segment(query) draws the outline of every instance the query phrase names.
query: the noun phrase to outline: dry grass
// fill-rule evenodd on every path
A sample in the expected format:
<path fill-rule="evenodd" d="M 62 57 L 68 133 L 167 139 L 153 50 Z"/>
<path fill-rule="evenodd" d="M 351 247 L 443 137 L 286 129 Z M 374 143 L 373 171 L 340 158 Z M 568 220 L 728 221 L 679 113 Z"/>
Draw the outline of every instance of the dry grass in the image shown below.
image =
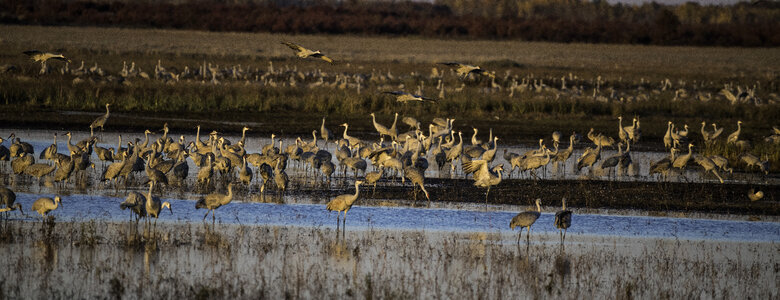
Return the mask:
<path fill-rule="evenodd" d="M 778 248 L 775 244 L 651 239 L 568 235 L 566 249 L 559 247 L 557 235 L 533 235 L 530 247 L 515 245 L 515 232 L 456 233 L 372 230 L 347 232 L 346 239 L 338 238 L 333 229 L 255 226 L 219 226 L 215 229 L 193 224 L 158 224 L 158 233 L 139 233 L 128 224 L 98 222 L 98 226 L 58 222 L 55 236 L 42 235 L 39 223 L 12 222 L 2 224 L 16 239 L 0 244 L 6 256 L 0 263 L 0 272 L 5 279 L 0 286 L 3 297 L 16 298 L 58 297 L 72 294 L 87 298 L 111 294 L 121 297 L 317 298 L 359 297 L 364 298 L 522 298 L 526 297 L 597 298 L 726 298 L 741 297 L 769 299 L 777 297 L 776 266 Z M 143 243 L 142 247 L 124 247 L 131 235 Z M 91 236 L 93 229 L 98 239 L 93 245 Z"/>
<path fill-rule="evenodd" d="M 293 41 L 322 51 L 339 62 L 394 62 L 424 64 L 451 60 L 480 63 L 511 61 L 528 68 L 564 69 L 644 76 L 648 79 L 654 75 L 675 76 L 685 75 L 705 78 L 709 75 L 724 76 L 736 79 L 743 77 L 775 77 L 780 65 L 780 52 L 770 48 L 725 48 L 669 47 L 619 45 L 567 44 L 513 41 L 478 41 L 444 40 L 400 37 L 396 38 L 313 35 L 294 35 L 259 33 L 220 33 L 177 30 L 21 26 L 3 25 L 0 30 L 5 33 L 2 37 L 2 47 L 8 51 L 3 60 L 13 57 L 18 61 L 22 58 L 21 51 L 35 48 L 47 50 L 62 49 L 67 53 L 90 51 L 94 55 L 74 56 L 74 60 L 101 61 L 101 56 L 113 54 L 142 55 L 154 55 L 153 61 L 160 57 L 196 56 L 235 57 L 261 61 L 265 67 L 265 59 L 290 57 L 292 52 L 279 41 Z"/>

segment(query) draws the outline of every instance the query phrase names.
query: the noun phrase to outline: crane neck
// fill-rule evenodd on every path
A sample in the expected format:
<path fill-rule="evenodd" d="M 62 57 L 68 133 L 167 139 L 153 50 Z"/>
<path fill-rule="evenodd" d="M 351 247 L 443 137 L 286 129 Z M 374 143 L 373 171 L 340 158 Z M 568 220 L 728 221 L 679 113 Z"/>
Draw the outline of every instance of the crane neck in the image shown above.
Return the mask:
<path fill-rule="evenodd" d="M 350 206 L 358 199 L 359 193 L 359 184 L 356 183 L 355 186 L 356 190 L 354 195 L 347 204 Z"/>

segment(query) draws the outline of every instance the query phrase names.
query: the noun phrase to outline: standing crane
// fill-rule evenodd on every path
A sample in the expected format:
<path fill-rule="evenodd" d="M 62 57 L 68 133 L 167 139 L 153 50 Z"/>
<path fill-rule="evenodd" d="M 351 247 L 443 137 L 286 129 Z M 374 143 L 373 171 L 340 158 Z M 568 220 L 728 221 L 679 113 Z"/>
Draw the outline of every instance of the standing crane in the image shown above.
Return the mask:
<path fill-rule="evenodd" d="M 204 222 L 209 213 L 213 214 L 212 215 L 212 223 L 216 222 L 215 221 L 215 216 L 214 211 L 218 208 L 225 205 L 229 204 L 232 200 L 232 183 L 229 183 L 227 187 L 228 191 L 228 194 L 217 193 L 213 193 L 209 194 L 204 197 L 199 199 L 196 204 L 196 209 L 204 208 L 208 209 L 207 214 L 203 217 Z"/>
<path fill-rule="evenodd" d="M 159 216 L 160 211 L 165 207 L 169 208 L 172 215 L 172 209 L 169 202 L 165 201 L 166 202 L 161 202 L 159 198 L 152 195 L 152 191 L 155 183 L 153 180 L 149 182 L 150 187 L 147 195 L 146 196 L 145 208 L 147 215 L 147 220 L 152 221 L 148 218 L 155 217 L 154 225 L 156 228 L 156 222 Z"/>
<path fill-rule="evenodd" d="M 571 226 L 571 222 L 572 212 L 566 209 L 566 200 L 564 197 L 562 200 L 562 209 L 555 214 L 554 224 L 557 229 L 559 229 L 559 233 L 561 234 L 561 244 L 563 244 L 565 240 L 565 236 L 567 229 Z"/>
<path fill-rule="evenodd" d="M 53 199 L 47 197 L 43 197 L 36 200 L 33 204 L 31 210 L 37 212 L 40 214 L 42 218 L 46 216 L 49 212 L 57 209 L 61 203 L 61 199 L 59 196 L 55 196 L 55 198 Z"/>
<path fill-rule="evenodd" d="M 475 186 L 487 188 L 485 202 L 487 204 L 489 191 L 491 186 L 498 185 L 502 180 L 503 168 L 503 164 L 498 165 L 492 169 L 490 169 L 486 160 L 475 160 L 471 161 L 467 161 L 463 162 L 463 169 L 464 173 L 474 173 Z"/>
<path fill-rule="evenodd" d="M 326 204 L 326 209 L 329 211 L 337 211 L 337 231 L 340 224 L 340 220 L 341 212 L 344 211 L 344 219 L 343 223 L 345 228 L 346 216 L 347 212 L 358 198 L 359 194 L 359 186 L 364 182 L 358 179 L 355 183 L 355 194 L 346 194 L 340 195 L 335 198 Z"/>
<path fill-rule="evenodd" d="M 510 227 L 513 231 L 516 227 L 520 227 L 520 231 L 518 236 L 517 243 L 519 244 L 520 239 L 522 234 L 522 229 L 527 227 L 527 241 L 530 242 L 530 227 L 534 224 L 541 214 L 541 210 L 540 206 L 541 200 L 537 198 L 535 202 L 538 211 L 526 211 L 519 213 L 511 219 L 510 223 Z"/>
<path fill-rule="evenodd" d="M 110 103 L 106 103 L 105 108 L 106 106 L 106 111 L 105 115 L 103 115 L 94 120 L 90 125 L 90 136 L 93 136 L 94 134 L 93 132 L 95 127 L 100 127 L 100 130 L 103 131 L 104 127 L 105 124 L 108 119 L 110 114 L 109 109 Z"/>

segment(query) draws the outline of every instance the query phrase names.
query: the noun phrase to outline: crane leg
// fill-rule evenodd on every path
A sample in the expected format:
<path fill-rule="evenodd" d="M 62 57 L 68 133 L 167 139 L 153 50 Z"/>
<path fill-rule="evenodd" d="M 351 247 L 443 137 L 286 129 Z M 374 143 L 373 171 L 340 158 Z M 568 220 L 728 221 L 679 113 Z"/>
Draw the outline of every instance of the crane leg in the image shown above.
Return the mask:
<path fill-rule="evenodd" d="M 519 245 L 522 234 L 522 228 L 523 230 L 522 226 L 519 231 L 517 242 L 518 246 Z"/>
<path fill-rule="evenodd" d="M 565 241 L 565 238 L 567 229 L 564 229 L 563 236 L 563 241 Z"/>
<path fill-rule="evenodd" d="M 204 216 L 203 220 L 204 222 L 206 218 L 211 211 L 212 210 L 208 210 L 206 214 Z"/>

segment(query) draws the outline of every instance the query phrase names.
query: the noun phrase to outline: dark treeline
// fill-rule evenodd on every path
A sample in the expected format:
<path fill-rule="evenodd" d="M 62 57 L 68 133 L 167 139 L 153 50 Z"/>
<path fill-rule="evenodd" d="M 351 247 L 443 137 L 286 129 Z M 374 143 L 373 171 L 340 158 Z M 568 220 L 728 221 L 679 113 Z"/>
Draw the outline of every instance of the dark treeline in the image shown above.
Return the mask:
<path fill-rule="evenodd" d="M 486 39 L 516 39 L 533 41 L 718 46 L 780 46 L 780 3 L 769 1 L 742 3 L 730 6 L 704 6 L 692 3 L 676 6 L 669 6 L 652 3 L 641 5 L 611 5 L 603 1 L 557 0 L 438 0 L 433 3 L 364 1 L 293 1 L 282 4 L 274 1 L 133 1 L 6 0 L 0 2 L 0 22 L 7 24 L 61 25 L 78 26 L 118 26 L 186 29 L 216 31 L 239 31 L 312 34 L 411 35 L 430 37 Z"/>

